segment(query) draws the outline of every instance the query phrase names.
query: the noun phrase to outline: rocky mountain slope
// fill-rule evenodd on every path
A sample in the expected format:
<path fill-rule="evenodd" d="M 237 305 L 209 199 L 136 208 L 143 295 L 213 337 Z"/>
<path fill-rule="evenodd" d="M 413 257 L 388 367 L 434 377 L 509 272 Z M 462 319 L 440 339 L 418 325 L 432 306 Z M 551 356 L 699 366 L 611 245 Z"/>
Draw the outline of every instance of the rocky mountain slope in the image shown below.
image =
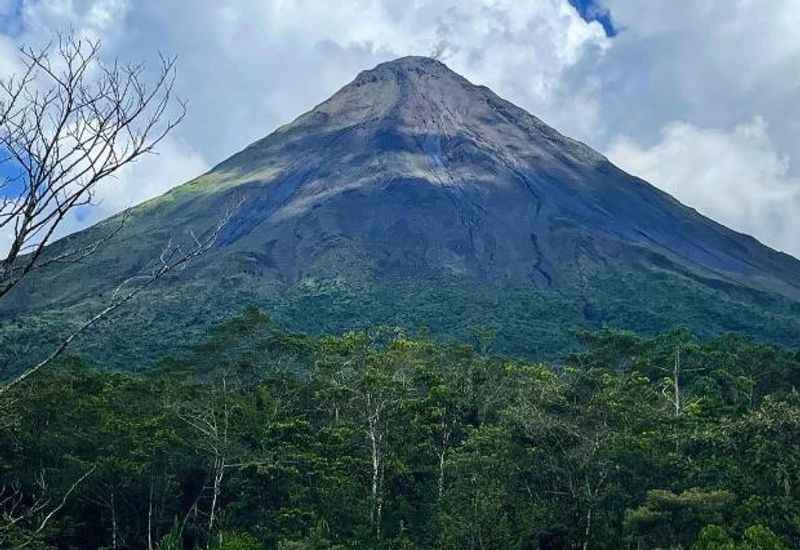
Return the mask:
<path fill-rule="evenodd" d="M 434 59 L 408 56 L 363 72 L 328 100 L 190 182 L 135 208 L 122 234 L 83 265 L 37 277 L 19 288 L 0 312 L 5 338 L 16 338 L 89 315 L 119 282 L 149 264 L 169 240 L 211 228 L 229 205 L 243 201 L 213 249 L 180 274 L 148 292 L 85 348 L 96 355 L 141 359 L 143 349 L 185 345 L 215 320 L 249 305 L 258 305 L 295 330 L 336 331 L 378 323 L 430 329 L 437 336 L 467 339 L 477 326 L 497 330 L 496 351 L 535 356 L 555 354 L 572 344 L 569 329 L 607 325 L 649 332 L 680 324 L 706 335 L 730 330 L 790 344 L 800 333 L 800 261 L 710 220 L 642 180 L 625 173 L 589 147 L 564 136 L 485 87 L 474 85 Z M 93 237 L 117 221 L 112 219 L 54 245 L 70 246 Z"/>

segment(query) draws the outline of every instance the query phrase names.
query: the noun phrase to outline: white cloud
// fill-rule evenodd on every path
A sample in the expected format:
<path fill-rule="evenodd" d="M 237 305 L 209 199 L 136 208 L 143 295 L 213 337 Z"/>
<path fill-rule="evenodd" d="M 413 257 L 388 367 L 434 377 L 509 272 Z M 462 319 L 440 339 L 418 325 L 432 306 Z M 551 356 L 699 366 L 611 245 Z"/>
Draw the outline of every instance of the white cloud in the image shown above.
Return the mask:
<path fill-rule="evenodd" d="M 176 185 L 190 180 L 206 171 L 209 167 L 201 155 L 181 140 L 169 136 L 158 144 L 158 153 L 145 156 L 119 170 L 114 176 L 103 181 L 96 189 L 93 205 L 90 210 L 83 212 L 80 218 L 73 216 L 69 223 L 75 228 L 96 222 L 122 210 L 160 195 Z"/>
<path fill-rule="evenodd" d="M 54 238 L 61 237 L 89 226 L 123 210 L 160 195 L 176 185 L 190 180 L 208 170 L 209 166 L 202 156 L 181 140 L 168 136 L 158 146 L 158 154 L 146 155 L 123 167 L 112 176 L 104 180 L 96 187 L 92 205 L 73 210 L 69 214 L 58 228 Z M 13 227 L 0 228 L 0 255 L 8 251 L 13 239 Z"/>
<path fill-rule="evenodd" d="M 6 79 L 21 72 L 22 68 L 19 58 L 19 53 L 17 44 L 10 38 L 0 34 L 0 79 Z"/>
<path fill-rule="evenodd" d="M 131 59 L 153 58 L 155 48 L 180 55 L 178 88 L 191 100 L 192 110 L 179 134 L 211 160 L 221 160 L 318 103 L 352 79 L 358 71 L 402 55 L 429 55 L 442 40 L 447 43 L 446 60 L 454 69 L 540 115 L 567 132 L 587 138 L 596 122 L 598 108 L 588 95 L 562 86 L 562 75 L 581 59 L 586 51 L 602 52 L 609 43 L 599 23 L 588 24 L 563 0 L 517 2 L 510 0 L 417 0 L 411 3 L 397 0 L 371 0 L 319 3 L 302 0 L 244 1 L 231 4 L 207 0 L 194 0 L 189 14 L 184 3 L 133 3 L 122 0 L 26 0 L 22 11 L 25 31 L 19 40 L 45 41 L 55 30 L 69 26 L 88 36 L 102 36 L 107 53 Z"/>
<path fill-rule="evenodd" d="M 581 89 L 565 86 L 564 74 L 587 55 L 593 58 L 602 56 L 611 43 L 599 23 L 586 23 L 570 5 L 560 0 L 538 2 L 510 2 L 463 3 L 440 16 L 437 28 L 438 36 L 446 45 L 445 60 L 453 69 L 478 83 L 487 85 L 500 95 L 521 106 L 574 137 L 588 140 L 597 130 L 599 106 L 589 92 L 592 88 L 588 84 Z"/>
<path fill-rule="evenodd" d="M 107 41 L 112 40 L 125 30 L 123 26 L 129 7 L 128 0 L 94 0 L 89 2 L 69 0 L 44 0 L 40 1 L 23 1 L 21 15 L 23 22 L 25 39 L 39 43 L 50 41 L 54 33 L 72 29 L 79 35 L 89 39 Z"/>
<path fill-rule="evenodd" d="M 673 121 L 685 120 L 702 127 L 727 128 L 758 113 L 768 123 L 773 140 L 793 159 L 800 159 L 800 119 L 786 114 L 795 112 L 800 96 L 800 13 L 797 0 L 772 0 L 765 2 L 738 0 L 723 2 L 715 0 L 665 0 L 646 2 L 639 0 L 602 0 L 623 30 L 612 42 L 605 55 L 590 67 L 583 67 L 577 78 L 577 86 L 587 74 L 601 80 L 597 98 L 603 107 L 603 120 L 609 142 L 619 132 L 645 144 L 657 138 L 662 128 Z M 800 167 L 790 165 L 790 171 L 800 175 Z"/>
<path fill-rule="evenodd" d="M 623 32 L 609 40 L 598 23 L 585 23 L 565 0 L 356 0 L 333 2 L 302 0 L 241 0 L 233 3 L 204 0 L 186 2 L 133 2 L 129 0 L 24 0 L 19 35 L 0 37 L 0 74 L 8 62 L 4 48 L 21 41 L 41 42 L 67 26 L 87 36 L 102 37 L 107 55 L 130 60 L 153 60 L 156 49 L 179 55 L 178 91 L 190 100 L 190 113 L 173 137 L 210 164 L 216 163 L 328 97 L 361 70 L 397 56 L 431 53 L 439 43 L 446 45 L 444 59 L 452 68 L 523 107 L 560 130 L 628 163 L 626 167 L 721 221 L 757 235 L 773 245 L 795 251 L 788 212 L 800 212 L 793 200 L 764 199 L 765 182 L 776 182 L 769 192 L 789 192 L 800 173 L 800 118 L 792 116 L 800 99 L 800 16 L 796 0 L 718 2 L 714 0 L 601 0 Z M 691 165 L 694 174 L 703 174 L 716 182 L 728 178 L 739 183 L 722 198 L 711 199 L 715 185 L 690 176 L 682 167 Z M 711 168 L 700 166 L 713 146 L 733 153 Z M 679 154 L 677 143 L 690 137 L 705 145 Z M 676 163 L 655 168 L 644 161 L 672 154 Z M 129 199 L 121 194 L 119 201 L 107 196 L 106 203 L 121 205 Z M 770 132 L 759 122 L 745 123 L 759 113 Z M 158 162 L 168 162 L 171 152 L 163 150 Z"/>
<path fill-rule="evenodd" d="M 629 139 L 620 138 L 612 147 L 608 156 L 619 166 L 651 182 L 707 215 L 734 229 L 753 235 L 772 247 L 800 256 L 800 179 L 789 175 L 787 157 L 779 153 L 770 138 L 767 125 L 763 118 L 755 117 L 750 122 L 739 124 L 729 131 L 701 128 L 685 122 L 671 123 L 663 129 L 660 140 L 650 147 L 642 147 Z"/>

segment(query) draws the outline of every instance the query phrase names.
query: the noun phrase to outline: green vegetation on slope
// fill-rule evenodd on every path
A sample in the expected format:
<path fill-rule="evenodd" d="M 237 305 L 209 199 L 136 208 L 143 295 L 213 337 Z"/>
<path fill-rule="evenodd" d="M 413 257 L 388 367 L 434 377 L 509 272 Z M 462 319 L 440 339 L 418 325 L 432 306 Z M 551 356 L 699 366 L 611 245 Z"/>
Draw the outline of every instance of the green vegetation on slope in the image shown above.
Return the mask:
<path fill-rule="evenodd" d="M 648 272 L 616 272 L 591 278 L 584 285 L 561 290 L 494 286 L 464 278 L 414 279 L 401 278 L 379 282 L 308 278 L 288 288 L 238 271 L 222 276 L 210 285 L 207 278 L 172 281 L 141 295 L 115 318 L 95 329 L 78 345 L 83 355 L 103 365 L 123 370 L 142 370 L 167 354 L 183 353 L 203 340 L 211 326 L 253 304 L 271 313 L 273 319 L 290 330 L 314 335 L 343 333 L 379 325 L 399 326 L 411 334 L 428 334 L 440 341 L 474 343 L 475 330 L 490 329 L 497 333 L 492 349 L 496 354 L 538 360 L 559 360 L 580 347 L 575 331 L 610 328 L 654 335 L 682 325 L 703 338 L 733 332 L 768 343 L 794 347 L 800 334 L 800 304 L 742 287 L 713 289 L 671 272 Z M 30 361 L 53 347 L 65 333 L 103 307 L 107 297 L 101 296 L 50 311 L 20 316 L 0 326 L 0 377 L 12 374 L 6 365 L 18 364 L 21 348 Z"/>
<path fill-rule="evenodd" d="M 582 348 L 556 365 L 496 358 L 462 345 L 438 344 L 424 337 L 409 338 L 401 329 L 367 328 L 338 337 L 311 337 L 288 333 L 255 309 L 243 315 L 217 326 L 203 343 L 163 360 L 152 370 L 125 365 L 137 375 L 94 370 L 74 360 L 23 385 L 5 397 L 0 434 L 0 485 L 22 496 L 18 509 L 30 509 L 43 497 L 49 503 L 12 524 L 0 522 L 0 547 L 26 543 L 28 548 L 149 548 L 207 548 L 227 549 L 440 548 L 594 548 L 783 549 L 800 544 L 800 396 L 800 355 L 732 336 L 700 341 L 684 330 L 649 338 L 611 331 L 579 334 Z M 90 472 L 44 529 L 34 535 L 43 517 L 85 473 Z M 0 517 L 7 518 L 12 501 L 0 499 Z M 483 347 L 491 347 L 490 331 L 484 331 Z"/>

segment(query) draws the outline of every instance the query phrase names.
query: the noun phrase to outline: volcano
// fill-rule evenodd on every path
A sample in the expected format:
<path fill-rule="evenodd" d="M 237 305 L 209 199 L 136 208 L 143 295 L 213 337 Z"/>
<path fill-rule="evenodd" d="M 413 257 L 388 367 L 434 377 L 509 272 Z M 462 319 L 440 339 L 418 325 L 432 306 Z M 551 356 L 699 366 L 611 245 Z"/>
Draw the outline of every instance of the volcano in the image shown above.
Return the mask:
<path fill-rule="evenodd" d="M 154 347 L 171 349 L 196 340 L 212 323 L 252 304 L 293 329 L 313 332 L 342 331 L 380 324 L 429 330 L 434 336 L 466 340 L 476 328 L 489 327 L 496 333 L 496 351 L 529 356 L 549 356 L 574 346 L 573 328 L 613 327 L 652 333 L 681 324 L 703 335 L 732 331 L 773 342 L 794 343 L 800 332 L 800 261 L 716 223 L 639 178 L 626 173 L 591 148 L 565 136 L 483 86 L 474 85 L 433 58 L 404 57 L 363 72 L 325 102 L 219 164 L 207 173 L 133 209 L 122 233 L 83 264 L 31 278 L 11 295 L 1 311 L 7 337 L 18 337 L 31 326 L 44 327 L 89 315 L 118 283 L 148 265 L 172 238 L 211 227 L 231 203 L 242 203 L 212 249 L 179 274 L 139 297 L 104 333 L 85 346 L 87 353 L 142 361 Z M 118 222 L 113 218 L 52 245 L 58 247 L 88 241 Z"/>

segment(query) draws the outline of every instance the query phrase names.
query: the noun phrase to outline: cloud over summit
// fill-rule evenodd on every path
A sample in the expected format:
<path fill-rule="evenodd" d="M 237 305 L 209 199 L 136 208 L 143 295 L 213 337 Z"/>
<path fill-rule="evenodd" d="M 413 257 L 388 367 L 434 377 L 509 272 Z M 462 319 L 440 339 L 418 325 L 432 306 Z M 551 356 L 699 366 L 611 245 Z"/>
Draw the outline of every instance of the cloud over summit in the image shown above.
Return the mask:
<path fill-rule="evenodd" d="M 752 2 L 596 0 L 575 2 L 554 0 L 521 3 L 509 0 L 435 1 L 366 0 L 323 3 L 301 1 L 244 1 L 232 3 L 200 0 L 191 3 L 114 0 L 0 0 L 0 13 L 11 14 L 0 28 L 0 74 L 14 70 L 8 52 L 21 42 L 42 43 L 55 31 L 69 26 L 88 36 L 102 38 L 108 57 L 153 60 L 157 49 L 180 56 L 178 91 L 190 101 L 190 114 L 174 135 L 174 143 L 154 159 L 175 181 L 156 184 L 150 168 L 125 174 L 108 204 L 122 205 L 142 199 L 141 189 L 157 194 L 223 159 L 328 97 L 361 70 L 402 55 L 439 53 L 449 66 L 476 83 L 484 84 L 569 135 L 582 140 L 690 204 L 737 229 L 751 232 L 766 243 L 800 255 L 800 238 L 790 220 L 800 214 L 792 199 L 773 206 L 775 190 L 794 198 L 797 189 L 800 122 L 792 115 L 800 98 L 800 36 L 796 32 L 800 18 L 794 0 L 776 0 L 768 5 Z M 621 32 L 611 37 L 598 15 L 609 18 Z M 728 189 L 736 181 L 736 193 L 728 192 L 724 202 L 710 200 L 721 189 Z M 704 155 L 718 155 L 716 168 L 706 167 Z"/>

